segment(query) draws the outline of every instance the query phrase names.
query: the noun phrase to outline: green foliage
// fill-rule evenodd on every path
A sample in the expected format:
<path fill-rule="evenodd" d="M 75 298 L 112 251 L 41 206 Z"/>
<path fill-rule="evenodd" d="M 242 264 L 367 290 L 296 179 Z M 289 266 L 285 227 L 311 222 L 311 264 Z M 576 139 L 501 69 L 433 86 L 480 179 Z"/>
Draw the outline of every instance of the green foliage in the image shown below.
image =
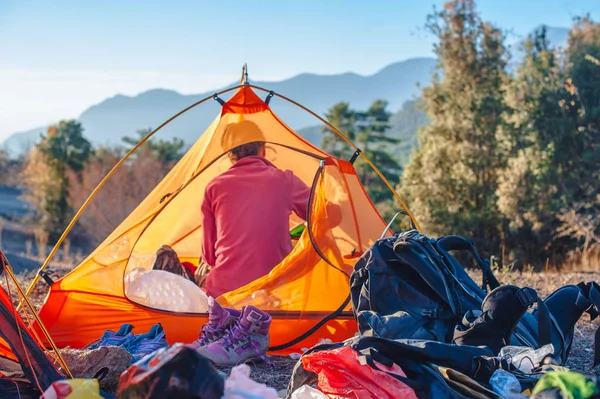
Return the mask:
<path fill-rule="evenodd" d="M 424 89 L 422 99 L 431 123 L 419 132 L 419 147 L 412 155 L 402 178 L 400 190 L 405 198 L 409 200 L 411 209 L 427 233 L 435 235 L 454 233 L 474 237 L 478 244 L 486 250 L 499 248 L 504 236 L 504 222 L 496 204 L 497 173 L 505 165 L 505 157 L 499 147 L 501 133 L 506 129 L 503 115 L 510 112 L 504 100 L 504 84 L 507 78 L 505 70 L 507 54 L 503 44 L 504 36 L 501 30 L 480 19 L 472 0 L 456 0 L 446 4 L 444 10 L 429 17 L 428 27 L 438 37 L 439 43 L 434 47 L 438 57 L 438 69 L 444 76 L 434 75 L 431 86 Z"/>
<path fill-rule="evenodd" d="M 356 132 L 357 112 L 351 109 L 349 103 L 341 102 L 329 109 L 325 116 L 329 123 L 337 129 L 349 139 L 353 142 Z M 340 158 L 347 159 L 352 155 L 352 150 L 348 144 L 338 137 L 336 133 L 327 127 L 323 127 L 323 136 L 321 148 L 325 151 L 334 156 Z"/>
<path fill-rule="evenodd" d="M 72 172 L 81 180 L 81 173 L 92 155 L 93 151 L 91 144 L 83 135 L 81 124 L 74 120 L 62 121 L 58 125 L 50 127 L 47 134 L 36 146 L 36 153 L 39 158 L 36 163 L 31 163 L 33 170 L 29 169 L 29 173 L 49 173 L 44 183 L 39 181 L 41 187 L 29 187 L 32 192 L 36 192 L 43 197 L 38 206 L 39 224 L 50 236 L 50 241 L 56 241 L 70 220 L 72 210 L 69 201 L 69 189 L 70 183 L 69 176 Z M 30 178 L 31 182 L 36 181 Z"/>
<path fill-rule="evenodd" d="M 401 173 L 401 168 L 390 149 L 400 141 L 388 134 L 390 127 L 389 121 L 391 114 L 387 109 L 388 103 L 382 100 L 375 100 L 367 110 L 359 111 L 351 109 L 348 103 L 340 103 L 333 106 L 326 115 L 329 122 L 359 147 L 366 157 L 372 161 L 389 181 L 397 181 Z M 361 181 L 366 188 L 368 194 L 375 203 L 391 202 L 393 195 L 376 173 L 360 156 L 356 161 L 354 166 Z M 349 159 L 354 152 L 350 146 L 329 129 L 325 127 L 322 149 L 339 158 Z"/>
<path fill-rule="evenodd" d="M 83 129 L 80 123 L 74 120 L 62 121 L 56 126 L 51 127 L 48 131 L 47 136 L 42 138 L 42 142 L 38 146 L 39 150 L 47 157 L 48 162 L 58 174 L 64 175 L 67 169 L 77 172 L 81 172 L 93 152 L 91 144 L 83 135 Z"/>
<path fill-rule="evenodd" d="M 556 50 L 548 48 L 544 30 L 536 33 L 525 45 L 525 57 L 507 91 L 507 100 L 514 112 L 508 120 L 513 129 L 506 139 L 509 159 L 498 186 L 499 208 L 510 221 L 513 257 L 524 263 L 531 261 L 540 264 L 548 257 L 558 263 L 583 242 L 584 253 L 590 249 L 589 243 L 598 232 L 597 227 L 586 222 L 598 209 L 600 154 L 599 146 L 598 117 L 594 118 L 594 112 L 598 112 L 598 97 L 589 94 L 600 91 L 600 70 L 586 60 L 584 55 L 600 51 L 599 26 L 584 18 L 576 24 L 570 35 L 569 44 L 563 63 Z"/>
<path fill-rule="evenodd" d="M 395 139 L 396 143 L 389 143 L 386 148 L 396 161 L 402 166 L 406 164 L 410 155 L 411 150 L 416 146 L 418 130 L 429 123 L 429 119 L 427 115 L 423 110 L 423 102 L 419 99 L 406 101 L 400 109 L 389 117 L 389 128 L 386 132 L 387 137 Z M 297 130 L 300 135 L 313 144 L 325 149 L 329 153 L 336 155 L 340 155 L 342 144 L 339 138 L 329 129 L 316 125 Z M 347 113 L 347 108 L 342 112 L 333 112 L 339 105 L 329 110 L 328 117 L 330 121 L 335 121 L 334 126 L 341 126 L 336 123 L 341 121 L 345 127 L 341 129 L 349 137 L 355 133 L 347 126 L 354 123 L 347 117 L 340 118 L 340 114 Z M 352 153 L 346 144 L 345 149 L 344 158 L 348 158 Z M 342 119 L 346 120 L 344 124 Z M 346 103 L 343 107 L 347 107 Z"/>
<path fill-rule="evenodd" d="M 480 18 L 472 0 L 457 0 L 446 3 L 442 11 L 431 16 L 428 27 L 437 35 L 438 68 L 443 77 L 435 75 L 430 87 L 423 89 L 422 101 L 431 123 L 419 131 L 419 146 L 413 153 L 402 177 L 400 190 L 427 233 L 434 235 L 456 233 L 473 237 L 483 252 L 502 254 L 501 264 L 517 266 L 550 264 L 554 267 L 578 254 L 590 260 L 590 254 L 600 253 L 600 224 L 597 214 L 600 208 L 600 68 L 592 60 L 600 59 L 600 26 L 587 17 L 577 19 L 569 35 L 568 48 L 562 52 L 548 47 L 545 28 L 536 33 L 523 45 L 524 57 L 513 75 L 506 74 L 506 52 L 503 45 L 504 36 L 500 30 Z M 502 265 L 501 270 L 511 272 Z"/>
<path fill-rule="evenodd" d="M 543 29 L 527 41 L 524 46 L 525 56 L 507 90 L 506 99 L 513 112 L 505 118 L 511 127 L 504 136 L 504 145 L 509 160 L 499 180 L 498 193 L 498 207 L 509 221 L 513 242 L 511 246 L 514 250 L 513 256 L 525 263 L 529 259 L 537 258 L 542 261 L 550 254 L 544 250 L 552 240 L 553 233 L 558 224 L 556 215 L 562 207 L 567 205 L 567 198 L 559 193 L 560 182 L 564 161 L 577 154 L 570 154 L 569 148 L 561 148 L 563 143 L 569 139 L 575 127 L 560 104 L 563 100 L 571 102 L 570 96 L 564 89 L 565 74 L 553 50 L 549 48 Z"/>
<path fill-rule="evenodd" d="M 146 142 L 138 152 L 138 154 L 143 154 L 146 152 L 152 153 L 157 161 L 167 164 L 178 161 L 183 155 L 185 144 L 183 140 L 179 138 L 174 138 L 170 141 L 152 138 Z M 134 146 L 138 144 L 142 139 L 152 132 L 152 128 L 139 130 L 137 132 L 137 137 L 123 137 L 123 142 L 129 145 Z"/>

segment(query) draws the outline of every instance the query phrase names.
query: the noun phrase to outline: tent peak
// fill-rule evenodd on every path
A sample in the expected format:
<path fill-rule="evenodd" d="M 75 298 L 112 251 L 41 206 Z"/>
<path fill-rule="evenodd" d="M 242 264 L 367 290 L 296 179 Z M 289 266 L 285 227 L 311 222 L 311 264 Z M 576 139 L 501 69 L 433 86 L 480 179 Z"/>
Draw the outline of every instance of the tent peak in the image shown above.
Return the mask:
<path fill-rule="evenodd" d="M 240 84 L 247 85 L 249 84 L 248 79 L 248 74 L 247 63 L 244 63 L 243 67 L 242 68 L 242 76 L 240 82 Z"/>
<path fill-rule="evenodd" d="M 245 84 L 226 102 L 223 104 L 221 115 L 224 115 L 228 113 L 245 114 L 250 114 L 267 110 L 269 107 L 256 93 L 249 84 Z"/>

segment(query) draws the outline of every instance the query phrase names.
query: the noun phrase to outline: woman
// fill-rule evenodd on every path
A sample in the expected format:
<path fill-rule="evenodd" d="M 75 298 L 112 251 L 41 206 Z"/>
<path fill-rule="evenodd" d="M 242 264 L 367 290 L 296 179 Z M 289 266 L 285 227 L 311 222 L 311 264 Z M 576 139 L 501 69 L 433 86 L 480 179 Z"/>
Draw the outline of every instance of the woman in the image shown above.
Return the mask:
<path fill-rule="evenodd" d="M 250 121 L 228 124 L 222 138 L 222 146 L 225 151 L 231 149 L 228 155 L 233 163 L 231 168 L 211 181 L 206 188 L 201 208 L 202 218 L 202 259 L 210 268 L 204 287 L 210 296 L 215 297 L 238 288 L 267 274 L 291 252 L 292 246 L 289 234 L 289 217 L 293 211 L 302 219 L 306 220 L 310 189 L 290 171 L 282 171 L 265 158 L 265 138 L 257 125 Z"/>

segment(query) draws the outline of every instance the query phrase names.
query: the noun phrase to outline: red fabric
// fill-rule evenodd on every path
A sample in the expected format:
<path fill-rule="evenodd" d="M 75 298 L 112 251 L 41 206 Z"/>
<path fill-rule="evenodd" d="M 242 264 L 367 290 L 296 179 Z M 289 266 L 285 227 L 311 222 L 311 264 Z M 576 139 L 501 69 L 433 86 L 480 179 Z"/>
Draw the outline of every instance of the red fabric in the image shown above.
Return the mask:
<path fill-rule="evenodd" d="M 182 262 L 182 266 L 189 272 L 190 272 L 193 276 L 196 270 L 197 270 L 197 266 L 196 266 L 189 262 Z"/>
<path fill-rule="evenodd" d="M 310 189 L 290 171 L 281 171 L 263 157 L 251 156 L 242 159 L 234 164 L 230 169 L 214 179 L 207 187 L 201 209 L 203 221 L 203 238 L 202 249 L 203 259 L 213 268 L 206 279 L 206 288 L 211 296 L 216 297 L 226 292 L 236 289 L 265 275 L 291 252 L 292 245 L 289 233 L 289 217 L 293 211 L 301 218 L 306 220 Z"/>
<path fill-rule="evenodd" d="M 269 108 L 267 104 L 248 86 L 245 86 L 237 92 L 223 105 L 221 115 L 224 115 L 228 113 L 245 114 L 255 113 L 263 111 Z"/>
<path fill-rule="evenodd" d="M 309 354 L 302 357 L 302 363 L 305 370 L 316 373 L 318 377 L 317 388 L 331 398 L 342 399 L 395 399 L 417 399 L 416 393 L 409 386 L 386 373 L 391 373 L 403 377 L 407 377 L 400 367 L 395 364 L 391 367 L 387 367 L 376 362 L 377 367 L 386 372 L 373 369 L 367 364 L 363 365 L 359 362 L 357 352 L 347 346 L 327 351 L 320 351 Z"/>

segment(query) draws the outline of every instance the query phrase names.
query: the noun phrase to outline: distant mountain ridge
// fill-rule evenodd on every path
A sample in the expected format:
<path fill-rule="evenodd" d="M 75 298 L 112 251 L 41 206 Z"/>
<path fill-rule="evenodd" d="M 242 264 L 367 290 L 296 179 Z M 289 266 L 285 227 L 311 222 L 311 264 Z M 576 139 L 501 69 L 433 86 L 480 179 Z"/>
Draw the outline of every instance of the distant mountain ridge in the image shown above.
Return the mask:
<path fill-rule="evenodd" d="M 392 129 L 407 144 L 402 152 L 409 151 L 416 142 L 414 138 L 416 130 L 425 119 L 412 111 L 414 103 L 409 104 L 402 110 L 403 105 L 421 94 L 417 85 L 425 86 L 429 84 L 436 59 L 424 57 L 413 58 L 386 66 L 373 75 L 365 76 L 350 72 L 332 75 L 305 73 L 277 82 L 251 82 L 268 90 L 272 90 L 294 100 L 322 116 L 335 103 L 346 100 L 354 109 L 366 109 L 376 98 L 389 101 L 389 109 L 397 114 L 391 119 Z M 90 107 L 82 113 L 78 119 L 85 129 L 84 133 L 95 145 L 111 145 L 120 144 L 123 136 L 134 136 L 137 130 L 147 128 L 156 128 L 167 119 L 188 106 L 224 88 L 219 88 L 209 92 L 193 95 L 183 95 L 172 90 L 154 89 L 132 96 L 118 94 Z M 180 137 L 188 144 L 195 142 L 218 114 L 221 105 L 210 99 L 207 104 L 203 104 L 180 117 L 163 129 L 157 136 L 163 138 Z M 309 135 L 308 139 L 319 145 L 320 135 L 316 126 L 319 122 L 312 116 L 284 100 L 274 98 L 270 104 L 275 113 L 289 126 Z M 19 155 L 36 143 L 47 127 L 41 127 L 24 132 L 15 133 L 0 144 L 12 155 Z M 552 46 L 566 46 L 569 29 L 564 28 L 547 27 L 547 38 Z M 513 60 L 523 56 L 519 49 L 526 37 L 512 44 Z M 402 115 L 410 115 L 411 120 L 404 120 Z M 230 98 L 228 93 L 223 99 Z"/>
<path fill-rule="evenodd" d="M 383 98 L 390 102 L 390 109 L 399 109 L 403 103 L 419 93 L 418 84 L 424 85 L 428 84 L 435 62 L 434 58 L 415 58 L 392 64 L 367 77 L 353 73 L 346 73 L 334 75 L 321 75 L 305 73 L 279 82 L 251 82 L 256 85 L 277 92 L 298 102 L 320 115 L 337 102 L 346 101 L 356 108 L 365 108 L 376 99 Z M 134 96 L 116 95 L 90 107 L 82 113 L 78 119 L 85 129 L 84 133 L 93 143 L 103 145 L 120 143 L 123 136 L 133 136 L 137 130 L 150 127 L 155 128 L 173 115 L 199 100 L 223 89 L 219 88 L 209 92 L 195 95 L 183 95 L 171 90 L 161 89 L 153 89 Z M 160 133 L 161 138 L 179 137 L 189 144 L 195 141 L 218 114 L 220 106 L 217 102 L 209 99 L 208 104 L 203 104 L 177 119 Z M 281 99 L 274 98 L 270 104 L 275 113 L 292 128 L 299 129 L 319 123 L 314 117 Z M 34 144 L 40 135 L 47 128 L 42 127 L 25 132 L 15 133 L 1 144 L 12 154 L 20 153 L 27 148 L 27 143 Z M 257 91 L 259 95 L 266 97 L 267 93 Z M 227 93 L 222 99 L 226 99 L 233 93 Z"/>

